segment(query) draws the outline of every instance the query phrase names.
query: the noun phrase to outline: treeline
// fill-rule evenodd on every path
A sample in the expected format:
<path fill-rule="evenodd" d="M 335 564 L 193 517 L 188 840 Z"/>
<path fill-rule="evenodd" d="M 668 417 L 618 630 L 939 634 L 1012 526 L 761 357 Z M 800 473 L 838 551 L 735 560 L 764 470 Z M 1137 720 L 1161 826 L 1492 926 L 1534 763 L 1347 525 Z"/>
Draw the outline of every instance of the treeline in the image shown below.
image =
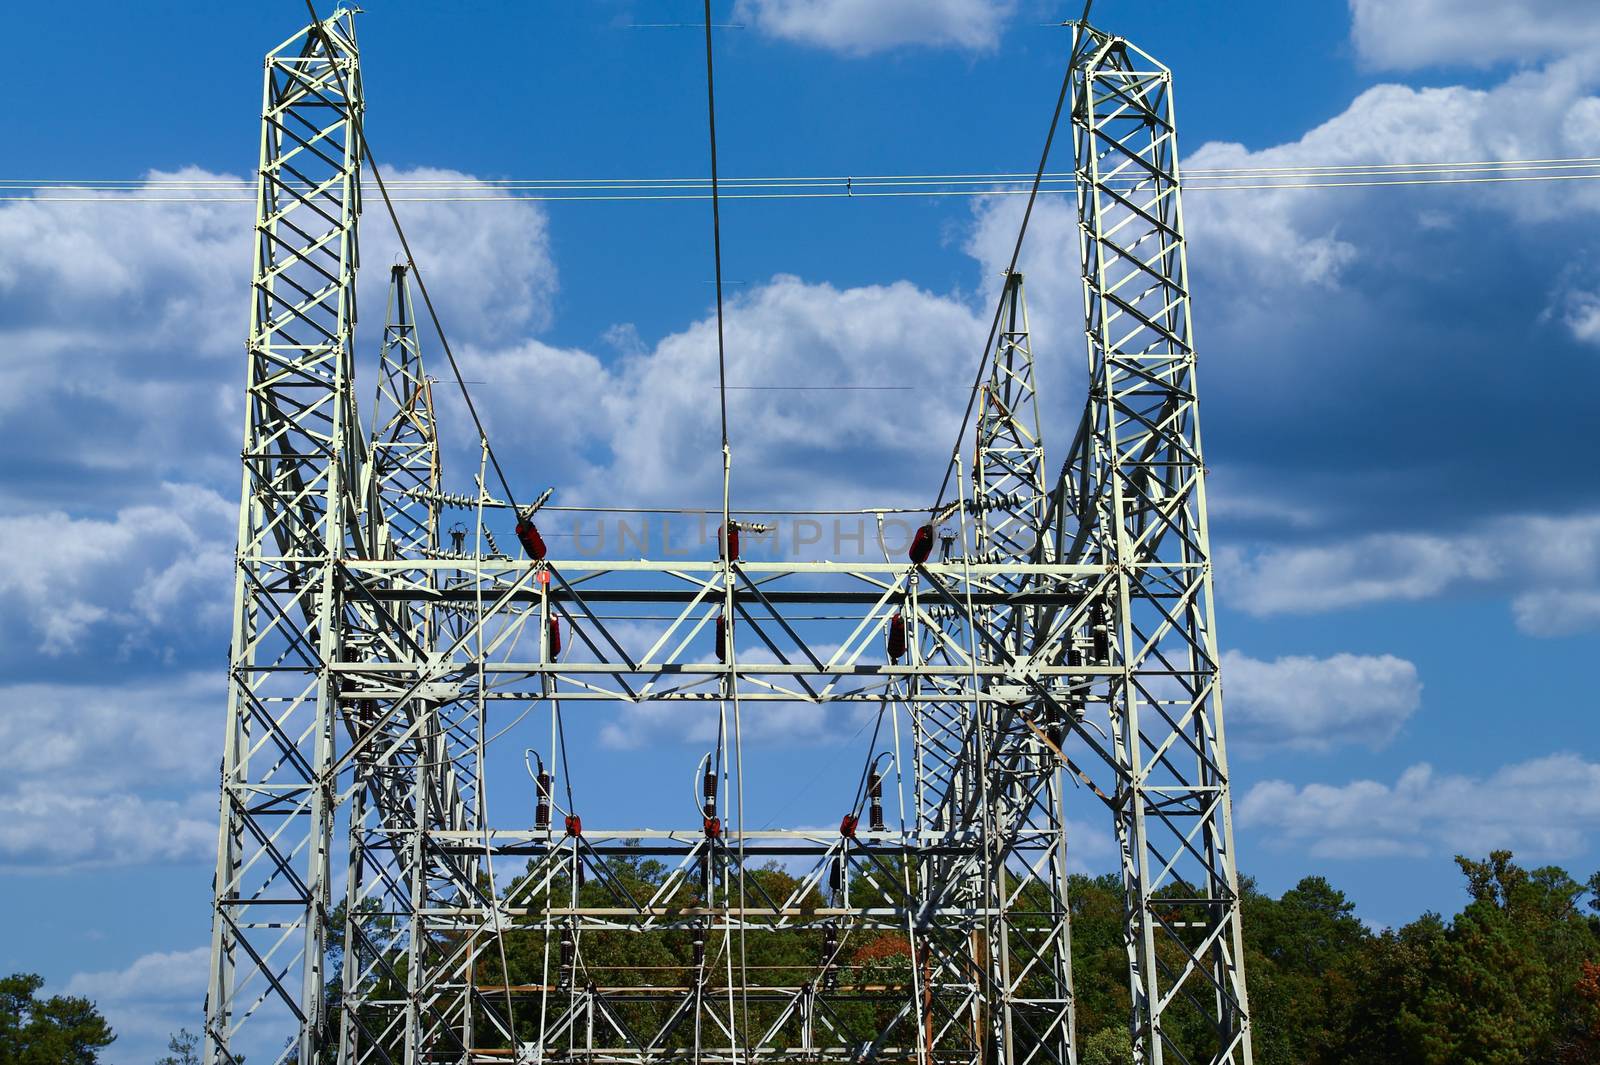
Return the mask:
<path fill-rule="evenodd" d="M 1600 1065 L 1600 873 L 1581 884 L 1559 867 L 1524 869 L 1505 851 L 1493 852 L 1486 862 L 1457 858 L 1471 901 L 1449 921 L 1431 912 L 1400 928 L 1374 931 L 1356 917 L 1353 903 L 1323 877 L 1308 877 L 1276 900 L 1244 884 L 1246 966 L 1256 1065 Z M 1111 877 L 1075 879 L 1072 898 L 1075 978 L 1083 1065 L 1120 1065 L 1131 1060 L 1123 1027 L 1129 1000 L 1124 983 L 1120 881 Z"/>
<path fill-rule="evenodd" d="M 1560 867 L 1524 868 L 1499 850 L 1480 862 L 1457 857 L 1471 901 L 1450 920 L 1431 912 L 1398 929 L 1372 930 L 1356 916 L 1352 902 L 1323 877 L 1308 877 L 1276 899 L 1244 884 L 1245 953 L 1257 1065 L 1597 1065 L 1600 1061 L 1600 872 L 1581 884 Z M 1114 876 L 1077 877 L 1071 883 L 1072 944 L 1080 1065 L 1130 1065 L 1120 881 Z M 95 1065 L 115 1036 L 92 1002 L 81 998 L 41 995 L 43 980 L 28 973 L 0 979 L 0 1063 L 23 1065 Z M 693 938 L 589 932 L 583 950 L 595 966 L 614 965 L 613 981 L 629 971 L 658 974 L 680 968 L 695 956 Z M 849 946 L 839 957 L 846 981 L 892 984 L 909 976 L 910 954 L 894 935 L 878 935 Z M 540 932 L 525 926 L 506 935 L 508 973 L 481 971 L 482 983 L 544 981 L 556 943 L 547 951 Z M 791 935 L 751 935 L 749 963 L 779 972 L 813 965 L 816 946 Z M 649 860 L 615 859 L 615 874 L 642 889 L 665 872 Z M 158 1065 L 189 1065 L 196 1060 L 196 1039 L 183 1031 Z M 759 873 L 773 893 L 783 890 L 788 874 L 772 868 Z M 335 975 L 343 960 L 337 943 L 330 959 Z"/>
<path fill-rule="evenodd" d="M 1360 920 L 1350 899 L 1321 876 L 1308 877 L 1277 899 L 1243 884 L 1246 964 L 1256 1065 L 1600 1065 L 1600 872 L 1582 884 L 1558 866 L 1526 869 L 1498 850 L 1482 862 L 1457 857 L 1470 902 L 1450 920 L 1431 912 L 1398 929 L 1374 930 Z M 548 982 L 593 980 L 615 987 L 680 981 L 715 947 L 683 931 L 659 933 L 585 932 L 581 941 L 582 976 L 560 974 L 561 946 L 530 917 L 504 937 L 504 965 L 493 951 L 480 965 L 480 983 L 536 989 Z M 1080 1065 L 1132 1065 L 1120 879 L 1073 876 L 1070 888 L 1072 955 Z M 869 1035 L 890 1018 L 866 996 L 852 1003 L 850 986 L 911 987 L 913 960 L 904 936 L 882 931 L 843 945 L 831 1009 L 840 1029 Z M 752 985 L 790 983 L 828 951 L 822 933 L 752 933 L 744 940 Z M 606 879 L 635 898 L 649 898 L 667 877 L 667 867 L 647 858 L 614 858 Z M 1166 1030 L 1177 1045 L 1203 1046 L 1204 1012 L 1171 1012 Z M 764 899 L 782 899 L 796 887 L 790 874 L 773 867 L 750 873 L 750 891 Z M 777 1006 L 754 995 L 749 1006 L 752 1033 L 776 1019 Z M 534 1039 L 537 1010 L 529 1007 L 515 1021 L 520 1038 Z M 606 890 L 592 881 L 578 892 L 589 905 L 602 905 Z M 639 1005 L 640 1028 L 652 1031 L 667 1018 Z M 852 886 L 852 903 L 872 905 L 868 884 Z M 686 887 L 668 905 L 695 905 L 694 891 Z M 1157 943 L 1173 951 L 1166 964 L 1182 965 L 1176 943 Z M 690 1038 L 677 1032 L 667 1045 Z M 824 905 L 820 894 L 804 905 Z M 553 1009 L 565 994 L 552 993 Z"/>

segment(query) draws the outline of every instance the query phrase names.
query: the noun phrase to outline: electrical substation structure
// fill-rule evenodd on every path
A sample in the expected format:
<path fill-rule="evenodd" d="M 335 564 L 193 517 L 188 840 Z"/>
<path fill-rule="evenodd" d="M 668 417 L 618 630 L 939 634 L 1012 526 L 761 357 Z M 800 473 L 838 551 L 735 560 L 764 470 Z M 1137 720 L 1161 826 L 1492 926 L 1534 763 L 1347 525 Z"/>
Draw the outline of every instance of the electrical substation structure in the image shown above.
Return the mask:
<path fill-rule="evenodd" d="M 906 545 L 882 561 L 757 560 L 758 514 L 724 508 L 713 557 L 600 561 L 550 556 L 536 525 L 551 493 L 522 504 L 488 487 L 492 450 L 454 493 L 442 481 L 439 436 L 414 294 L 417 264 L 393 267 L 373 405 L 364 422 L 355 374 L 355 294 L 363 173 L 372 179 L 353 14 L 341 9 L 268 54 L 258 179 L 241 500 L 204 1061 L 223 1063 L 757 1062 L 1076 1063 L 1067 826 L 1105 824 L 1120 858 L 1132 1044 L 1144 1064 L 1250 1063 L 1251 1051 L 1218 668 L 1171 73 L 1123 39 L 1074 23 L 1065 101 L 1075 165 L 1088 363 L 1088 400 L 1059 466 L 1046 467 L 1022 272 L 1008 273 L 947 484 Z M 581 817 L 585 783 L 565 772 L 563 718 L 645 703 L 684 705 L 715 723 L 719 746 L 695 771 L 696 806 L 674 823 L 614 828 Z M 840 796 L 838 826 L 752 830 L 743 820 L 743 730 L 753 706 L 838 703 L 875 722 L 855 796 Z M 488 816 L 486 753 L 519 714 L 549 724 L 547 744 L 529 752 L 528 803 Z M 661 864 L 649 882 L 628 872 L 641 856 Z"/>

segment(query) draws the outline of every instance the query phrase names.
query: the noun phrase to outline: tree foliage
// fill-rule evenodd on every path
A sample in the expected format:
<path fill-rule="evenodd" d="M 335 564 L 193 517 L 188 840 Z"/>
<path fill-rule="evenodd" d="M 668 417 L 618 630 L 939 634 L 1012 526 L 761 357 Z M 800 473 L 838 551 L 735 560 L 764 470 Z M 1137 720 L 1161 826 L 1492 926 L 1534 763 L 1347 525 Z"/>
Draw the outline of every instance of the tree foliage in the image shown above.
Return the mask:
<path fill-rule="evenodd" d="M 114 1033 L 91 1001 L 85 998 L 68 996 L 37 997 L 45 981 L 37 974 L 17 973 L 0 979 L 0 1061 L 8 1065 L 96 1065 L 99 1052 L 114 1041 Z"/>
<path fill-rule="evenodd" d="M 1504 850 L 1480 860 L 1458 857 L 1468 902 L 1452 919 L 1430 912 L 1399 928 L 1373 930 L 1356 915 L 1354 903 L 1325 877 L 1310 875 L 1275 899 L 1247 880 L 1241 886 L 1253 1044 L 1258 1065 L 1600 1065 L 1600 873 L 1581 883 L 1558 867 L 1524 868 Z M 751 970 L 753 992 L 736 1025 L 754 1035 L 780 1019 L 776 1000 L 758 991 L 808 978 L 832 949 L 829 1022 L 837 1033 L 873 1033 L 894 1016 L 865 992 L 913 987 L 917 962 L 903 933 L 890 930 L 843 932 L 832 939 L 824 930 L 697 935 L 683 928 L 646 933 L 591 929 L 563 948 L 559 925 L 528 912 L 504 938 L 504 950 L 481 953 L 475 975 L 492 1005 L 514 988 L 521 999 L 513 1025 L 520 1040 L 534 1038 L 541 1006 L 559 1010 L 575 984 L 633 990 L 639 1003 L 628 1016 L 650 1030 L 669 1021 L 670 995 L 653 1005 L 637 991 L 680 986 L 700 972 L 714 994 L 741 952 Z M 1072 876 L 1069 888 L 1076 1024 L 1081 1065 L 1132 1065 L 1121 879 Z M 609 892 L 647 899 L 672 909 L 703 907 L 706 884 L 693 875 L 674 880 L 668 867 L 642 852 L 609 858 L 601 877 L 554 883 L 555 896 L 603 906 Z M 775 865 L 749 871 L 745 886 L 753 905 L 771 905 L 800 889 L 792 874 Z M 1178 1048 L 1204 1041 L 1207 1019 L 1198 1005 L 1189 1013 L 1169 1012 L 1164 1029 Z M 375 997 L 393 999 L 404 990 L 405 958 L 393 957 Z M 892 905 L 870 878 L 857 877 L 849 890 L 854 905 Z M 680 1023 L 663 1044 L 680 1050 L 695 1041 L 693 1023 Z M 383 943 L 386 915 L 361 913 L 371 943 Z M 338 934 L 329 942 L 329 972 L 337 978 L 347 960 Z M 820 889 L 800 893 L 803 909 L 825 905 Z M 341 1006 L 337 987 L 330 987 L 326 1013 L 336 1022 Z M 886 859 L 882 880 L 897 881 L 903 870 Z M 487 1026 L 476 1037 L 486 1046 L 496 1037 Z M 92 1057 L 17 1060 L 90 1061 Z M 184 1065 L 182 1055 L 157 1065 Z"/>
<path fill-rule="evenodd" d="M 1600 1063 L 1600 919 L 1584 910 L 1600 910 L 1600 874 L 1583 886 L 1558 867 L 1523 869 L 1508 851 L 1495 851 L 1484 862 L 1458 857 L 1470 901 L 1451 921 L 1429 913 L 1401 928 L 1372 932 L 1355 917 L 1349 901 L 1321 877 L 1308 878 L 1276 900 L 1248 892 L 1244 926 L 1257 1062 L 1267 1065 L 1571 1065 Z"/>
<path fill-rule="evenodd" d="M 155 1065 L 200 1065 L 200 1041 L 197 1035 L 184 1028 L 169 1038 L 168 1054 L 156 1060 Z"/>

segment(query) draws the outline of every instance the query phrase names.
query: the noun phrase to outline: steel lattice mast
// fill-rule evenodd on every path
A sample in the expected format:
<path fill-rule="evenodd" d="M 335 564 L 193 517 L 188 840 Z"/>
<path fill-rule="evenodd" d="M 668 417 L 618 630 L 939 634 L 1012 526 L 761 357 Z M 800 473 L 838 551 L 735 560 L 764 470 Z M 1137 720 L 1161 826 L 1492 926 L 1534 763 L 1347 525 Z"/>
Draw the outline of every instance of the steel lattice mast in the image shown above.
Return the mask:
<path fill-rule="evenodd" d="M 1093 746 L 1111 762 L 1110 792 L 1122 859 L 1135 1038 L 1146 1062 L 1251 1060 L 1228 771 L 1223 735 L 1190 303 L 1170 71 L 1122 39 L 1084 27 L 1078 31 L 1072 115 L 1089 360 L 1089 402 L 1085 423 L 1061 480 L 1059 533 L 1063 555 L 1106 565 L 1107 575 L 1091 591 L 1105 618 L 1096 658 L 1111 669 L 1106 699 L 1110 744 Z"/>
<path fill-rule="evenodd" d="M 1076 1061 L 1066 868 L 1068 802 L 1106 810 L 1122 844 L 1133 1031 L 1143 1061 L 1249 1062 L 1235 873 L 1231 853 L 1169 74 L 1118 39 L 1081 29 L 1072 57 L 1091 398 L 1060 479 L 1047 479 L 1030 335 L 1020 273 L 1007 276 L 960 499 L 942 513 L 949 533 L 912 561 L 809 562 L 739 556 L 620 561 L 550 559 L 529 527 L 549 493 L 518 513 L 487 493 L 481 474 L 469 494 L 445 492 L 438 431 L 404 268 L 393 270 L 370 436 L 358 419 L 352 366 L 361 76 L 348 12 L 269 54 L 251 327 L 244 483 L 205 1061 L 542 1062 L 904 1061 L 926 1065 Z M 854 802 L 837 829 L 755 829 L 726 818 L 736 761 L 712 754 L 698 807 L 676 820 L 628 831 L 582 824 L 583 781 L 561 780 L 562 714 L 662 704 L 708 715 L 726 752 L 743 708 L 832 703 L 876 714 L 878 725 Z M 487 752 L 520 717 L 544 715 L 538 807 L 489 816 Z M 890 962 L 853 962 L 865 944 L 890 944 Z M 783 960 L 776 970 L 746 967 L 746 948 Z M 654 962 L 618 965 L 621 942 Z M 745 521 L 747 556 L 761 528 Z"/>
<path fill-rule="evenodd" d="M 233 1035 L 259 1008 L 296 1017 L 300 1058 L 309 1062 L 319 1041 L 332 876 L 330 861 L 334 797 L 324 783 L 333 753 L 337 687 L 327 666 L 340 655 L 341 577 L 348 514 L 356 505 L 361 446 L 351 383 L 359 198 L 359 83 L 352 19 L 336 16 L 321 34 L 301 33 L 268 55 L 262 131 L 246 401 L 245 446 L 219 848 L 206 1038 L 208 1057 L 224 1061 Z"/>

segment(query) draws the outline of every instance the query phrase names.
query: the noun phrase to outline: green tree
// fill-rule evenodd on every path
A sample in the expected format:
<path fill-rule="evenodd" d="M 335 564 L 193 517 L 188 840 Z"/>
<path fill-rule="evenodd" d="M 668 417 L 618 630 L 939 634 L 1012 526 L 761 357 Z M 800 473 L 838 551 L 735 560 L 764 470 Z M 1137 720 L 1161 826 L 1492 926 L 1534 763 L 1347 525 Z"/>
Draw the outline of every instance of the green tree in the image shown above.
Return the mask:
<path fill-rule="evenodd" d="M 40 999 L 37 994 L 45 982 L 37 974 L 17 973 L 0 979 L 0 1061 L 10 1065 L 96 1065 L 99 1053 L 115 1039 L 114 1033 L 91 1001 L 82 997 L 60 996 Z"/>
<path fill-rule="evenodd" d="M 1336 1060 L 1336 1048 L 1360 992 L 1351 971 L 1374 937 L 1354 914 L 1354 904 L 1323 877 L 1307 877 L 1276 900 L 1257 892 L 1248 880 L 1242 886 L 1247 957 L 1246 966 L 1255 1021 L 1253 1039 L 1258 1065 L 1309 1065 Z"/>
<path fill-rule="evenodd" d="M 1133 1065 L 1132 1040 L 1126 1027 L 1109 1027 L 1098 1030 L 1084 1040 L 1079 1057 L 1079 1065 Z"/>
<path fill-rule="evenodd" d="M 1127 977 L 1126 949 L 1123 936 L 1124 919 L 1121 877 L 1117 874 L 1107 874 L 1094 878 L 1074 874 L 1069 881 L 1069 906 L 1071 917 L 1071 943 L 1077 1026 L 1079 1033 L 1098 1033 L 1105 1029 L 1126 1030 L 1129 1022 L 1131 1003 Z"/>
<path fill-rule="evenodd" d="M 1430 964 L 1430 985 L 1415 1008 L 1403 1011 L 1398 1024 L 1405 1041 L 1415 1047 L 1420 1065 L 1526 1065 L 1551 1030 L 1551 987 L 1549 969 L 1526 935 L 1505 912 L 1488 902 L 1477 900 L 1456 918 Z"/>
<path fill-rule="evenodd" d="M 1440 915 L 1428 913 L 1400 929 L 1388 930 L 1370 940 L 1351 960 L 1349 973 L 1356 992 L 1326 1060 L 1344 1065 L 1417 1065 L 1420 1059 L 1414 1045 L 1414 1032 L 1402 1032 L 1398 1020 L 1414 1012 L 1431 983 L 1433 968 L 1448 929 Z"/>
<path fill-rule="evenodd" d="M 169 1038 L 168 1054 L 157 1060 L 156 1065 L 199 1065 L 199 1037 L 185 1028 Z"/>

